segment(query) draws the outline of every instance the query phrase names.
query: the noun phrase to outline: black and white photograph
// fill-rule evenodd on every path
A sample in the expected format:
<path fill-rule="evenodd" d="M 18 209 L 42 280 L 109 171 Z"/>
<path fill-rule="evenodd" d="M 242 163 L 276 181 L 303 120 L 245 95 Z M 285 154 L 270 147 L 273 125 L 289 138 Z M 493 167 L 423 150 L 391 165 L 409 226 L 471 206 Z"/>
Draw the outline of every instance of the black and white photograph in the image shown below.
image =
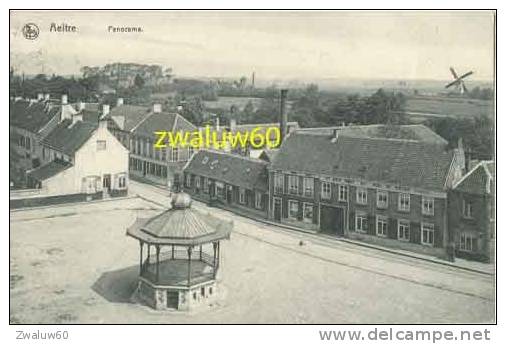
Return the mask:
<path fill-rule="evenodd" d="M 496 10 L 55 10 L 9 10 L 9 325 L 134 324 L 265 324 L 391 325 L 496 324 Z M 331 340 L 334 334 L 320 332 L 313 339 Z M 474 340 L 454 331 L 455 340 Z"/>

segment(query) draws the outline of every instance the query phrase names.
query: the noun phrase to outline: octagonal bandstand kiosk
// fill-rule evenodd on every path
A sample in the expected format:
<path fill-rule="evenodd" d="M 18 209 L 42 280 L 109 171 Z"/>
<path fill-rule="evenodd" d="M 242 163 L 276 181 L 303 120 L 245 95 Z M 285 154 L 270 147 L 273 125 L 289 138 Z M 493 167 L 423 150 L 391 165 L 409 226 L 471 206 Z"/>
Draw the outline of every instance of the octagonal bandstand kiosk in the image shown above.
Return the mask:
<path fill-rule="evenodd" d="M 140 242 L 140 269 L 137 293 L 139 298 L 150 306 L 156 309 L 166 309 L 189 310 L 199 305 L 207 304 L 217 296 L 217 275 L 220 264 L 220 240 L 229 239 L 233 223 L 221 220 L 209 214 L 204 213 L 191 207 L 191 197 L 187 194 L 181 192 L 174 194 L 171 209 L 151 218 L 137 219 L 135 223 L 127 229 L 127 234 Z M 147 258 L 142 253 L 147 246 Z"/>

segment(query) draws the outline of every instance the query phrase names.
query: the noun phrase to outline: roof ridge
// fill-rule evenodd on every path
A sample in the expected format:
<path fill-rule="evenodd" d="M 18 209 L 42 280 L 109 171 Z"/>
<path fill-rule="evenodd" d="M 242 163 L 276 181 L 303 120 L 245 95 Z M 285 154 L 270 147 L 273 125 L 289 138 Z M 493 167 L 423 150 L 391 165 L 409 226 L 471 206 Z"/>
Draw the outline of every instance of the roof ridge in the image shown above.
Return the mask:
<path fill-rule="evenodd" d="M 133 132 L 143 123 L 150 117 L 154 114 L 156 113 L 151 111 L 149 112 L 148 112 L 146 116 L 133 127 L 130 131 L 131 132 Z"/>
<path fill-rule="evenodd" d="M 252 162 L 259 162 L 264 164 L 268 164 L 269 163 L 261 159 L 243 156 L 242 155 L 230 153 L 218 150 L 216 150 L 209 148 L 203 148 L 196 152 L 195 155 L 201 152 L 204 152 L 215 153 L 219 155 L 223 155 L 235 158 L 237 158 Z"/>

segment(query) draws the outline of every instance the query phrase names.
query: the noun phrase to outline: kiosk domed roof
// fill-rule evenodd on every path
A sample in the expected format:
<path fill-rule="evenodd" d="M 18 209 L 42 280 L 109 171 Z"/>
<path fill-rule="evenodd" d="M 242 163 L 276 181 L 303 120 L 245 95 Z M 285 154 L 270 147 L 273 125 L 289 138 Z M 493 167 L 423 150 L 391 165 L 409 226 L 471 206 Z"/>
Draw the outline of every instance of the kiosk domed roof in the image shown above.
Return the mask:
<path fill-rule="evenodd" d="M 165 211 L 158 215 L 151 218 L 143 219 L 139 219 L 127 230 L 127 234 L 145 242 L 157 244 L 195 245 L 218 240 L 228 238 L 234 223 L 221 220 L 211 215 L 198 210 L 191 207 L 192 199 L 188 194 L 182 192 L 174 195 L 171 202 L 172 208 Z"/>

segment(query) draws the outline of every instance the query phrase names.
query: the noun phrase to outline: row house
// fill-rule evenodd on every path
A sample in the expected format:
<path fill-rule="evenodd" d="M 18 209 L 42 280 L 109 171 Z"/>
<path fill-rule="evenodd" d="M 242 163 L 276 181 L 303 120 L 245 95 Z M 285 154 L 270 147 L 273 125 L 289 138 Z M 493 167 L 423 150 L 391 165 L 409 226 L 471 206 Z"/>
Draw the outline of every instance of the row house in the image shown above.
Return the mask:
<path fill-rule="evenodd" d="M 455 245 L 456 256 L 465 258 L 488 262 L 493 262 L 495 258 L 495 165 L 493 161 L 483 161 L 474 166 L 462 179 L 458 181 L 449 193 L 449 224 L 452 229 Z"/>
<path fill-rule="evenodd" d="M 272 220 L 313 231 L 370 242 L 376 244 L 444 257 L 448 256 L 451 239 L 447 219 L 447 192 L 461 176 L 464 165 L 463 150 L 449 150 L 446 145 L 422 140 L 375 138 L 351 135 L 336 129 L 330 134 L 317 131 L 299 131 L 288 135 L 269 167 L 269 216 Z"/>
<path fill-rule="evenodd" d="M 252 216 L 266 218 L 268 213 L 267 162 L 221 151 L 204 149 L 195 153 L 184 169 L 183 189 L 195 198 L 205 202 L 210 202 L 241 213 L 245 213 Z"/>
<path fill-rule="evenodd" d="M 67 96 L 63 95 L 60 102 L 51 100 L 48 94 L 39 93 L 36 99 L 25 99 L 18 97 L 10 99 L 9 108 L 9 127 L 11 154 L 10 162 L 12 173 L 19 177 L 14 183 L 14 187 L 23 187 L 26 181 L 24 178 L 25 172 L 30 169 L 40 166 L 43 151 L 40 142 L 61 120 L 70 118 L 77 112 L 67 101 Z"/>
<path fill-rule="evenodd" d="M 195 132 L 197 128 L 183 117 L 176 113 L 164 112 L 160 104 L 154 104 L 152 108 L 124 104 L 120 97 L 117 105 L 111 111 L 107 106 L 103 112 L 102 117 L 108 119 L 111 130 L 118 139 L 130 152 L 129 169 L 132 176 L 171 187 L 181 174 L 184 165 L 194 153 L 194 149 L 188 146 L 155 148 L 155 144 L 158 137 L 154 132 L 163 131 L 175 133 L 179 132 L 183 134 Z"/>

